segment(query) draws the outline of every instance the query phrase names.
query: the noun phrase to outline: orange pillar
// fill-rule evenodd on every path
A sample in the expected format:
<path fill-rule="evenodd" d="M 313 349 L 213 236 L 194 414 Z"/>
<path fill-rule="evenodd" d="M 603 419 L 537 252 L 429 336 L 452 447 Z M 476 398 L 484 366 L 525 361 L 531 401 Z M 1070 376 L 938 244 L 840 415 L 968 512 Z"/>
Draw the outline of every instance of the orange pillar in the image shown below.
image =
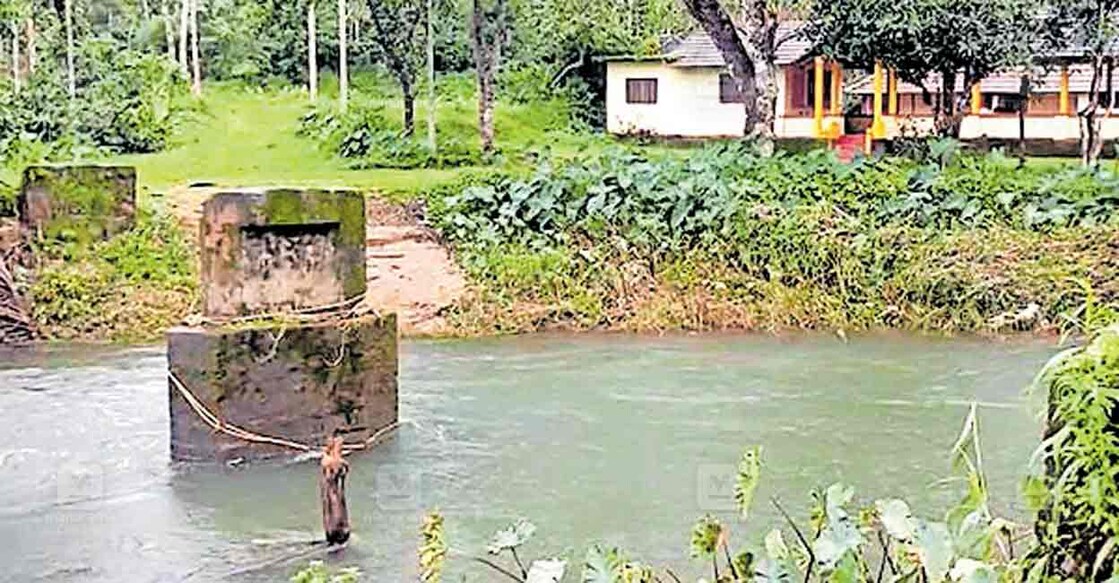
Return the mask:
<path fill-rule="evenodd" d="M 896 116 L 898 109 L 898 80 L 896 70 L 892 68 L 888 72 L 888 114 L 891 116 Z"/>
<path fill-rule="evenodd" d="M 824 111 L 824 100 L 825 82 L 824 61 L 823 57 L 815 57 L 814 62 L 814 129 L 816 138 L 820 138 L 824 137 L 823 125 Z"/>
<path fill-rule="evenodd" d="M 882 94 L 884 82 L 882 65 L 879 61 L 875 66 L 873 80 L 873 120 L 870 133 L 874 139 L 881 139 L 885 138 L 886 132 L 885 124 L 883 120 L 883 98 Z"/>
<path fill-rule="evenodd" d="M 843 97 L 842 91 L 843 77 L 843 71 L 842 66 L 836 61 L 832 61 L 832 68 L 831 106 L 831 114 L 837 116 L 843 113 L 842 103 Z"/>
<path fill-rule="evenodd" d="M 982 108 L 982 93 L 980 83 L 976 82 L 971 89 L 971 115 L 980 115 Z"/>
<path fill-rule="evenodd" d="M 1062 66 L 1060 81 L 1059 106 L 1059 113 L 1062 115 L 1071 115 L 1070 98 L 1070 76 L 1068 66 Z"/>

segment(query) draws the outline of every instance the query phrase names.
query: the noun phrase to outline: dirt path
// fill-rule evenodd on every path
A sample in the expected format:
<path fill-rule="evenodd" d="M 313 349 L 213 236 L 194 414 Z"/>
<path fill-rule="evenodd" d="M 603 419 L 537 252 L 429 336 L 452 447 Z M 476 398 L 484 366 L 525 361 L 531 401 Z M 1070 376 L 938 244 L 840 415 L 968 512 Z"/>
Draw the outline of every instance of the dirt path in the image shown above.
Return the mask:
<path fill-rule="evenodd" d="M 366 219 L 367 303 L 379 311 L 397 313 L 402 335 L 431 335 L 441 333 L 445 324 L 440 312 L 457 301 L 465 289 L 465 278 L 446 248 L 440 243 L 436 232 L 425 226 L 415 210 L 367 197 Z M 216 192 L 235 190 L 228 188 L 184 188 L 172 189 L 165 197 L 168 208 L 191 234 L 198 234 L 202 203 Z"/>

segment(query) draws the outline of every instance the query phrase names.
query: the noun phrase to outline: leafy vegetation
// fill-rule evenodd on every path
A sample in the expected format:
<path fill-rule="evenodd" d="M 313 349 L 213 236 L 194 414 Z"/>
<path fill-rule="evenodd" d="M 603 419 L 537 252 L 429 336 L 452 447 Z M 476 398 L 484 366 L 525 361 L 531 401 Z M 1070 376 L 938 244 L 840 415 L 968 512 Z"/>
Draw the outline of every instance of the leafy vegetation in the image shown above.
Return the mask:
<path fill-rule="evenodd" d="M 196 300 L 197 292 L 194 251 L 173 219 L 167 216 L 145 213 L 138 216 L 136 228 L 88 247 L 62 246 L 43 247 L 35 253 L 37 263 L 29 294 L 33 306 L 32 316 L 41 333 L 47 338 L 126 341 L 149 341 L 159 338 L 165 330 L 188 313 Z"/>
<path fill-rule="evenodd" d="M 290 578 L 291 583 L 357 583 L 361 577 L 361 573 L 358 569 L 350 567 L 334 570 L 330 569 L 321 561 L 313 561 L 308 565 L 301 569 Z"/>
<path fill-rule="evenodd" d="M 1046 576 L 1098 581 L 1108 580 L 1119 572 L 1119 490 L 1115 478 L 1119 470 L 1119 429 L 1115 421 L 1119 405 L 1119 326 L 1103 328 L 1088 345 L 1067 351 L 1055 357 L 1038 376 L 1034 387 L 1048 397 L 1045 439 L 1032 460 L 1033 473 L 1026 483 L 1038 516 L 1037 533 L 1040 545 L 1031 558 L 1035 563 L 1034 570 Z"/>
<path fill-rule="evenodd" d="M 474 176 L 428 196 L 433 217 L 478 285 L 457 316 L 465 330 L 480 325 L 487 332 L 518 332 L 552 326 L 649 330 L 794 327 L 856 329 L 880 326 L 952 331 L 1058 328 L 1085 297 L 1085 283 L 1105 305 L 1117 300 L 1108 248 L 1115 246 L 1116 176 L 1077 169 L 1015 171 L 1000 155 L 943 157 L 922 163 L 896 158 L 869 159 L 843 166 L 826 152 L 762 157 L 740 143 L 705 148 L 685 157 L 613 149 L 569 163 L 544 162 L 530 175 L 495 173 Z"/>

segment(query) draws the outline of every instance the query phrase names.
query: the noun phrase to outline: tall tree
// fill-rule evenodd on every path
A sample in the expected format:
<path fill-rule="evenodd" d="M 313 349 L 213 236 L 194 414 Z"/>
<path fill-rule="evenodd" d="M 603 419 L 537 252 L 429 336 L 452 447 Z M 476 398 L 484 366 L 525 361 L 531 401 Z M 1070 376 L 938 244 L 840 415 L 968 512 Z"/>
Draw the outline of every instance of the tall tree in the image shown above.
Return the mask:
<path fill-rule="evenodd" d="M 69 97 L 72 103 L 76 97 L 76 77 L 75 70 L 74 37 L 73 0 L 64 0 L 64 15 L 66 34 L 66 54 L 67 76 L 67 85 Z"/>
<path fill-rule="evenodd" d="M 338 75 L 339 79 L 339 103 L 340 107 L 344 112 L 348 107 L 349 78 L 348 69 L 348 52 L 347 41 L 348 25 L 347 0 L 338 0 L 338 29 L 339 61 Z"/>
<path fill-rule="evenodd" d="M 426 76 L 428 96 L 427 127 L 428 132 L 427 139 L 429 148 L 433 153 L 437 147 L 436 124 L 436 114 L 437 102 L 435 80 L 435 47 L 434 24 L 435 14 L 433 0 L 427 0 L 426 12 L 425 57 Z"/>
<path fill-rule="evenodd" d="M 830 0 L 816 3 L 811 26 L 811 35 L 821 52 L 854 67 L 872 69 L 877 61 L 895 70 L 901 79 L 923 88 L 927 95 L 935 94 L 936 127 L 941 134 L 957 137 L 972 87 L 999 70 L 1027 64 L 1037 19 L 1037 3 L 1032 0 Z"/>
<path fill-rule="evenodd" d="M 308 53 L 307 57 L 308 69 L 309 94 L 312 102 L 317 101 L 318 93 L 318 60 L 317 55 L 318 51 L 317 36 L 317 17 L 315 0 L 308 0 L 307 5 L 307 41 Z"/>
<path fill-rule="evenodd" d="M 710 37 L 728 65 L 729 73 L 742 98 L 745 115 L 744 135 L 769 141 L 773 136 L 777 90 L 776 85 L 777 72 L 776 55 L 778 48 L 798 34 L 799 30 L 779 36 L 779 28 L 782 20 L 799 13 L 804 2 L 791 0 L 740 0 L 736 13 L 729 12 L 718 0 L 683 0 L 688 11 Z"/>
<path fill-rule="evenodd" d="M 21 88 L 22 76 L 21 70 L 22 66 L 20 52 L 20 40 L 19 25 L 13 26 L 12 43 L 12 68 L 13 88 L 16 93 L 20 92 Z"/>
<path fill-rule="evenodd" d="M 190 7 L 192 0 L 181 0 L 180 5 L 179 33 L 178 38 L 178 62 L 185 78 L 190 78 L 188 50 L 190 14 Z"/>
<path fill-rule="evenodd" d="M 1082 163 L 1089 167 L 1097 165 L 1102 151 L 1103 141 L 1101 134 L 1102 120 L 1108 109 L 1114 106 L 1114 90 L 1113 83 L 1115 60 L 1119 52 L 1119 0 L 1062 0 L 1050 1 L 1046 11 L 1045 36 L 1047 48 L 1056 50 L 1069 55 L 1074 59 L 1086 62 L 1090 68 L 1091 78 L 1086 103 L 1077 110 L 1080 121 L 1081 153 Z"/>
<path fill-rule="evenodd" d="M 202 80 L 200 50 L 199 45 L 199 5 L 202 0 L 190 0 L 191 14 L 190 30 L 191 42 L 192 78 L 192 94 L 196 97 L 202 96 Z"/>
<path fill-rule="evenodd" d="M 424 56 L 425 36 L 420 26 L 425 22 L 424 0 L 368 0 L 367 5 L 374 34 L 373 40 L 379 59 L 396 78 L 401 88 L 403 99 L 403 131 L 405 135 L 413 135 L 415 126 L 416 79 Z"/>
<path fill-rule="evenodd" d="M 500 65 L 501 52 L 508 39 L 509 32 L 508 9 L 505 0 L 472 0 L 471 23 L 471 33 L 478 89 L 478 120 L 482 151 L 487 157 L 493 153 L 495 136 L 494 119 L 494 112 L 496 93 L 496 75 Z"/>
<path fill-rule="evenodd" d="M 175 41 L 175 29 L 171 14 L 171 10 L 169 5 L 173 0 L 161 0 L 160 6 L 161 18 L 163 25 L 168 61 L 176 62 Z"/>

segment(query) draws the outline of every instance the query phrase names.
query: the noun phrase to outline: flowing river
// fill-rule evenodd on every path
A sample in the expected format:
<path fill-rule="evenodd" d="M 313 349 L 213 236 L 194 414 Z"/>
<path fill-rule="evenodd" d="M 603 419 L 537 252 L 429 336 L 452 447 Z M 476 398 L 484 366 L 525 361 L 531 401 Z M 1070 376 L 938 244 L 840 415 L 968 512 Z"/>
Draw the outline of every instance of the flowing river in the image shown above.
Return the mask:
<path fill-rule="evenodd" d="M 305 542 L 321 537 L 316 462 L 227 467 L 173 467 L 168 460 L 168 393 L 163 350 L 58 347 L 0 354 L 0 581 L 284 581 L 311 558 L 360 567 L 369 581 L 415 581 L 418 526 L 427 508 L 444 512 L 452 551 L 449 569 L 474 581 L 498 580 L 468 558 L 483 553 L 492 531 L 522 516 L 539 526 L 523 556 L 569 556 L 575 571 L 590 541 L 622 546 L 631 556 L 697 576 L 704 565 L 688 558 L 691 524 L 707 512 L 725 519 L 737 544 L 756 543 L 777 520 L 768 499 L 778 495 L 786 507 L 803 518 L 811 489 L 839 481 L 855 485 L 859 501 L 904 496 L 922 517 L 938 518 L 960 494 L 960 484 L 943 482 L 951 474 L 949 451 L 972 401 L 979 402 L 985 464 L 997 513 L 1024 518 L 1017 487 L 1041 430 L 1024 388 L 1057 347 L 1041 341 L 1003 343 L 890 335 L 853 338 L 848 344 L 832 336 L 674 336 L 541 336 L 478 341 L 404 342 L 401 347 L 400 409 L 405 425 L 377 450 L 354 457 L 347 492 L 355 537 L 345 550 L 329 557 Z M 744 446 L 763 445 L 765 466 L 753 513 L 745 523 L 733 515 L 730 474 Z"/>

